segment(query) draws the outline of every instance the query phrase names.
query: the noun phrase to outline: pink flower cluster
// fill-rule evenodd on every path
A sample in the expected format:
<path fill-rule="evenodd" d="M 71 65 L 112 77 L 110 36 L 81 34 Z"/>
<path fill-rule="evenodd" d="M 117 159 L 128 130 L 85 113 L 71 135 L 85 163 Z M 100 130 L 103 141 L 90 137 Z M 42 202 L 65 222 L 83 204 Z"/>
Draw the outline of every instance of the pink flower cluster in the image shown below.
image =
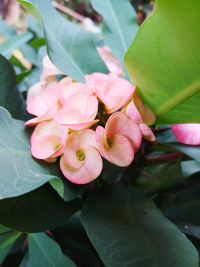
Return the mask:
<path fill-rule="evenodd" d="M 142 136 L 149 141 L 154 141 L 155 137 L 148 125 L 155 121 L 155 116 L 148 107 L 144 105 L 135 92 L 135 86 L 124 79 L 112 74 L 107 75 L 99 73 L 90 74 L 85 76 L 85 83 L 76 82 L 67 77 L 59 81 L 52 78 L 56 73 L 55 68 L 49 68 L 43 75 L 43 80 L 31 88 L 28 93 L 27 102 L 27 108 L 28 112 L 36 116 L 25 124 L 28 126 L 36 126 L 31 137 L 31 153 L 35 158 L 44 160 L 50 162 L 54 162 L 60 157 L 60 167 L 63 174 L 70 181 L 77 184 L 85 184 L 90 182 L 96 178 L 101 174 L 103 167 L 103 162 L 102 157 L 115 165 L 123 167 L 129 166 L 133 162 L 135 154 L 140 148 L 142 140 Z"/>

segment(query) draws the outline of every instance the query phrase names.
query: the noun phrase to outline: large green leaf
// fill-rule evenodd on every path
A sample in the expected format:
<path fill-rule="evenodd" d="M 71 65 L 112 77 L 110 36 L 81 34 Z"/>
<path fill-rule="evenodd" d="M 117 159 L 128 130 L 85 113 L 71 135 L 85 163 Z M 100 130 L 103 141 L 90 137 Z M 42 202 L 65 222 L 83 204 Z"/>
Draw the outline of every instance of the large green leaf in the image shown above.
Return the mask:
<path fill-rule="evenodd" d="M 57 243 L 46 235 L 42 233 L 38 234 L 30 234 L 29 237 L 29 249 L 28 256 L 26 260 L 26 265 L 24 266 L 35 267 L 75 267 L 76 265 L 68 258 L 62 253 L 61 249 Z"/>
<path fill-rule="evenodd" d="M 29 116 L 26 111 L 25 104 L 25 102 L 21 94 L 18 90 L 16 86 L 16 76 L 12 66 L 1 54 L 0 57 L 0 106 L 2 106 L 9 110 L 9 111 L 14 118 L 19 119 L 25 119 L 29 118 Z"/>
<path fill-rule="evenodd" d="M 199 266 L 198 254 L 196 250 L 190 242 L 168 219 L 164 217 L 151 200 L 149 200 L 133 188 L 125 187 L 118 187 L 114 189 L 100 190 L 94 192 L 87 201 L 83 209 L 82 220 L 88 235 L 92 243 L 106 266 L 113 267 L 128 267 L 126 266 L 137 267 L 145 266 L 152 267 L 195 267 Z"/>
<path fill-rule="evenodd" d="M 125 61 L 131 76 L 134 82 L 138 87 L 138 92 L 146 104 L 148 104 L 156 114 L 158 119 L 157 123 L 177 123 L 200 122 L 200 78 L 200 70 L 199 66 L 200 62 L 200 33 L 199 29 L 200 19 L 200 0 L 157 0 L 156 11 L 144 22 L 135 38 L 133 43 L 126 56 Z"/>
<path fill-rule="evenodd" d="M 51 0 L 42 1 L 36 0 L 18 0 L 24 7 L 42 21 L 47 42 L 48 52 L 51 59 L 55 65 L 59 68 L 66 74 L 76 80 L 83 81 L 84 79 L 84 74 L 88 74 L 94 72 L 108 72 L 103 62 L 97 52 L 93 38 L 90 34 L 84 31 L 80 26 L 68 21 L 56 12 L 52 5 Z"/>
<path fill-rule="evenodd" d="M 73 185 L 69 183 L 58 178 L 62 176 L 59 169 L 58 164 L 53 164 L 42 163 L 33 159 L 30 152 L 29 137 L 25 130 L 24 122 L 12 119 L 8 112 L 4 108 L 0 108 L 0 142 L 1 146 L 0 151 L 0 170 L 1 168 L 0 177 L 0 199 L 17 196 L 31 191 L 39 187 L 49 181 L 53 179 L 52 183 L 54 187 L 58 192 L 61 195 L 67 200 L 71 200 L 78 195 L 80 190 L 76 190 Z M 57 182 L 54 182 L 56 178 Z"/>
<path fill-rule="evenodd" d="M 18 197 L 6 199 L 0 201 L 0 223 L 12 229 L 22 232 L 40 232 L 55 228 L 64 223 L 67 219 L 81 208 L 81 201 L 77 199 L 67 202 L 64 201 L 49 185 L 45 185 L 40 188 L 33 191 L 27 194 Z"/>
<path fill-rule="evenodd" d="M 1 265 L 3 261 L 9 252 L 13 245 L 20 235 L 20 233 L 15 232 L 11 231 L 10 233 L 2 234 L 0 236 L 0 263 Z"/>
<path fill-rule="evenodd" d="M 103 30 L 105 42 L 112 50 L 113 52 L 119 59 L 122 63 L 125 55 L 133 40 L 133 36 L 134 36 L 138 28 L 137 23 L 137 15 L 134 10 L 129 0 L 106 0 L 102 1 L 96 0 L 90 0 L 95 10 L 102 15 L 104 19 Z"/>

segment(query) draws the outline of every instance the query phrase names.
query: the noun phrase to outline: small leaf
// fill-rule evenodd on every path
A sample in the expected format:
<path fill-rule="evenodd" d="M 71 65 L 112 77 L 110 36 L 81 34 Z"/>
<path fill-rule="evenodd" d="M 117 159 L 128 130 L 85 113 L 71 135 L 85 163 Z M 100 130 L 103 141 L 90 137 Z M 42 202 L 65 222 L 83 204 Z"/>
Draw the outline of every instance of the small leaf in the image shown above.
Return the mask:
<path fill-rule="evenodd" d="M 18 197 L 6 199 L 0 201 L 0 223 L 12 229 L 22 232 L 40 232 L 48 230 L 57 227 L 61 224 L 65 222 L 67 219 L 81 208 L 81 201 L 77 199 L 67 202 L 66 202 L 54 191 L 50 185 L 45 185 L 40 188 L 33 191 L 27 194 Z"/>
<path fill-rule="evenodd" d="M 30 234 L 29 237 L 29 250 L 28 255 L 27 266 L 36 267 L 34 266 L 41 267 L 75 267 L 76 265 L 68 258 L 63 254 L 58 244 L 53 240 L 46 235 L 42 233 L 38 233 L 40 234 Z"/>
<path fill-rule="evenodd" d="M 127 187 L 117 187 L 119 188 L 94 191 L 87 201 L 83 209 L 82 216 L 82 220 L 88 235 L 93 245 L 106 266 L 113 267 L 126 266 L 137 267 L 145 266 L 152 267 L 199 267 L 199 262 L 198 253 L 188 239 L 166 218 L 162 214 L 156 207 L 153 202 L 133 188 Z"/>
<path fill-rule="evenodd" d="M 13 51 L 19 48 L 23 45 L 25 44 L 32 39 L 33 35 L 32 33 L 28 32 L 22 34 L 13 36 L 6 41 L 4 43 L 0 44 L 0 54 L 1 54 L 9 59 L 13 52 Z"/>
<path fill-rule="evenodd" d="M 13 231 L 9 233 L 7 233 L 2 235 L 1 233 L 0 238 L 0 264 L 2 264 L 2 263 L 9 252 L 13 245 L 20 235 L 22 233 L 13 232 Z"/>
<path fill-rule="evenodd" d="M 32 0 L 18 0 L 25 8 L 42 22 L 44 30 L 47 43 L 48 52 L 51 59 L 54 64 L 61 70 L 68 75 L 74 79 L 80 81 L 84 81 L 84 74 L 89 74 L 93 72 L 108 72 L 103 62 L 97 52 L 95 44 L 93 38 L 90 34 L 86 32 L 78 25 L 68 21 L 57 12 L 55 10 L 52 5 L 51 0 L 42 1 Z"/>
<path fill-rule="evenodd" d="M 157 116 L 157 123 L 181 123 L 200 122 L 200 104 L 200 70 L 199 66 L 200 58 L 200 33 L 199 29 L 200 17 L 200 1 L 196 0 L 166 0 L 157 0 L 155 12 L 143 23 L 134 40 L 125 58 L 125 62 L 133 81 L 137 85 L 139 94 L 147 105 L 154 111 Z"/>
<path fill-rule="evenodd" d="M 0 56 L 0 106 L 2 106 L 8 110 L 14 118 L 18 119 L 22 119 L 27 120 L 25 119 L 31 118 L 30 117 L 26 111 L 25 102 L 21 94 L 18 90 L 16 86 L 16 76 L 13 69 L 12 65 L 1 55 Z"/>

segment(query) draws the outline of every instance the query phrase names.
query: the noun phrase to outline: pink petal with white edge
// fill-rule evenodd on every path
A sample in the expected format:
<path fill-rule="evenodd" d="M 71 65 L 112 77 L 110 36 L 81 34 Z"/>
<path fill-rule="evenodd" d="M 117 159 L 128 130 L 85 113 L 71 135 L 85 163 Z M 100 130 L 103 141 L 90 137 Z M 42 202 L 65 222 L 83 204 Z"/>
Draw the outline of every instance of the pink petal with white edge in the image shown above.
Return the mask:
<path fill-rule="evenodd" d="M 34 157 L 40 159 L 46 159 L 59 156 L 63 153 L 63 146 L 67 137 L 68 133 L 68 128 L 59 125 L 52 120 L 50 121 L 46 121 L 39 124 L 38 124 L 33 133 L 31 137 L 31 152 Z"/>
<path fill-rule="evenodd" d="M 200 124 L 178 124 L 172 126 L 172 131 L 178 141 L 184 144 L 191 145 L 200 145 Z"/>
<path fill-rule="evenodd" d="M 120 135 L 117 134 L 113 136 L 112 140 L 107 140 L 106 137 L 106 133 L 104 128 L 100 126 L 98 126 L 96 130 L 96 138 L 99 149 L 103 157 L 109 161 L 110 162 L 118 166 L 123 167 L 129 166 L 132 162 L 134 158 L 134 150 L 131 143 L 127 137 Z"/>
<path fill-rule="evenodd" d="M 57 86 L 58 84 L 57 82 L 53 82 L 49 83 L 40 82 L 31 87 L 28 92 L 27 99 L 27 110 L 29 113 L 39 117 L 43 115 L 51 108 L 57 104 L 58 98 L 58 90 Z"/>
<path fill-rule="evenodd" d="M 95 118 L 97 114 L 98 108 L 98 101 L 96 97 L 87 95 L 87 94 L 78 93 L 73 95 L 66 102 L 66 106 L 62 109 L 57 112 L 55 116 L 55 120 L 60 124 L 65 125 L 72 129 L 77 130 L 79 130 L 87 128 L 98 122 Z"/>
<path fill-rule="evenodd" d="M 103 162 L 100 154 L 96 148 L 97 146 L 95 138 L 95 132 L 91 130 L 85 130 L 77 132 L 72 132 L 69 136 L 66 143 L 64 156 L 61 158 L 60 165 L 62 171 L 65 177 L 72 182 L 78 184 L 85 184 L 90 182 L 97 178 L 100 174 L 102 170 L 103 166 Z M 77 157 L 77 153 L 84 153 L 82 158 Z"/>
<path fill-rule="evenodd" d="M 135 152 L 140 148 L 142 140 L 142 135 L 140 130 L 137 124 L 132 121 L 127 115 L 122 112 L 116 112 L 110 116 L 107 122 L 105 127 L 106 133 L 107 138 L 112 139 L 115 134 L 121 135 L 126 137 L 131 143 Z"/>

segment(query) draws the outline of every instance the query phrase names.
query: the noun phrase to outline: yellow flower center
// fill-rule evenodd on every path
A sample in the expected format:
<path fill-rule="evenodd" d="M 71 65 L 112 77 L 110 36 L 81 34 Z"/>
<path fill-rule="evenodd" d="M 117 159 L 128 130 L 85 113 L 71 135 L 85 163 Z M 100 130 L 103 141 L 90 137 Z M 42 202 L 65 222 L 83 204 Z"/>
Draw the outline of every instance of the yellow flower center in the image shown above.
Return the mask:
<path fill-rule="evenodd" d="M 76 152 L 76 156 L 79 161 L 84 161 L 85 159 L 85 155 L 83 151 L 79 150 Z"/>

